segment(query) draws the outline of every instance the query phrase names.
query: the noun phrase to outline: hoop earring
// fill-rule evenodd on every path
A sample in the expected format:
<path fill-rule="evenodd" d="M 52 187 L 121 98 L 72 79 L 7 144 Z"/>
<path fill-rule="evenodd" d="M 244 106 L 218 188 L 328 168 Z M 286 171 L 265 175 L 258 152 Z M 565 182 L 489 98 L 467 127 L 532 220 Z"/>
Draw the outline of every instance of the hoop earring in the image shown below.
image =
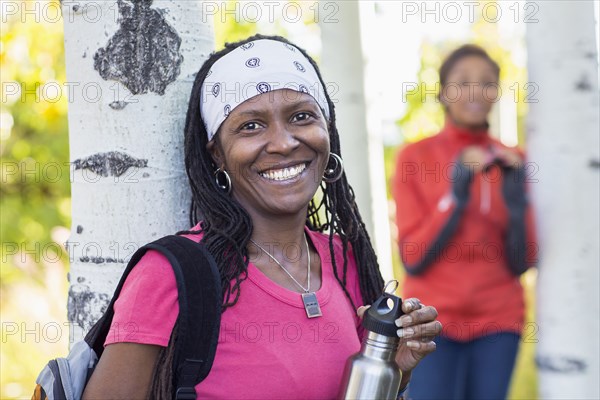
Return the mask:
<path fill-rule="evenodd" d="M 343 161 L 340 156 L 334 153 L 330 153 L 330 157 L 329 161 L 327 165 L 331 164 L 331 159 L 333 159 L 336 165 L 332 168 L 326 168 L 323 177 L 323 181 L 326 183 L 331 183 L 335 182 L 340 179 L 344 171 Z"/>
<path fill-rule="evenodd" d="M 231 191 L 232 185 L 230 177 L 227 171 L 223 170 L 219 167 L 214 173 L 216 185 L 226 194 L 229 194 Z"/>

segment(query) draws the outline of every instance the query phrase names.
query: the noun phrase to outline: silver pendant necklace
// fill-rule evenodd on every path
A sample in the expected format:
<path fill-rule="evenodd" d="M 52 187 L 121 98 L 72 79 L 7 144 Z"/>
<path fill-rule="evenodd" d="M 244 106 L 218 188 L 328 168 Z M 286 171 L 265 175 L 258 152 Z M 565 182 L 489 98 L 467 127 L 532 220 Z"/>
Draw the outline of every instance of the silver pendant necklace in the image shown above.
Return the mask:
<path fill-rule="evenodd" d="M 272 255 L 256 242 L 251 239 L 249 240 L 267 255 L 277 264 L 278 264 L 287 275 L 304 291 L 301 295 L 305 310 L 308 318 L 313 318 L 323 316 L 315 293 L 310 291 L 310 273 L 311 263 L 309 247 L 305 232 L 304 236 L 307 252 L 308 261 L 307 272 L 307 286 L 306 288 L 298 282 L 286 268 Z"/>

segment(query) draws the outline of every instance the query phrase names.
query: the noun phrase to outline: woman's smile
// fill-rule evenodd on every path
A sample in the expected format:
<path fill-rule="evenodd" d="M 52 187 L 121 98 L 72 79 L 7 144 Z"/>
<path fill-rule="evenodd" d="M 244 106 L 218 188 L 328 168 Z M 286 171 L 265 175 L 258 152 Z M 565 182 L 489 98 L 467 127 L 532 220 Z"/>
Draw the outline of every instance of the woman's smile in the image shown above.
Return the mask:
<path fill-rule="evenodd" d="M 279 168 L 272 168 L 259 172 L 259 175 L 264 178 L 268 181 L 285 183 L 289 183 L 297 181 L 301 176 L 303 172 L 307 169 L 308 162 L 303 162 L 299 163 L 291 163 L 291 165 Z"/>

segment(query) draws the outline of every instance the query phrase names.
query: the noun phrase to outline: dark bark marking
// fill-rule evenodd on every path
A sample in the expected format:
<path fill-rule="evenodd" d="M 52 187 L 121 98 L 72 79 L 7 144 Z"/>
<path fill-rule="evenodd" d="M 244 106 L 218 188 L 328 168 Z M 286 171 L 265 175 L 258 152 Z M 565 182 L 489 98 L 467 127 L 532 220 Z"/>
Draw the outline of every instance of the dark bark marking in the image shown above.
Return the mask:
<path fill-rule="evenodd" d="M 592 86 L 587 75 L 585 74 L 584 73 L 576 83 L 576 89 L 579 91 L 588 91 L 592 90 Z"/>
<path fill-rule="evenodd" d="M 118 177 L 125 173 L 129 168 L 134 167 L 142 168 L 147 167 L 148 161 L 147 159 L 137 159 L 121 152 L 112 151 L 105 153 L 98 153 L 82 159 L 78 159 L 73 162 L 75 170 L 82 169 L 87 169 L 99 175 L 106 177 L 110 175 Z"/>
<path fill-rule="evenodd" d="M 68 318 L 70 322 L 75 323 L 83 329 L 87 331 L 96 321 L 101 314 L 97 315 L 92 315 L 92 310 L 97 310 L 99 305 L 100 313 L 105 312 L 110 300 L 108 295 L 103 293 L 95 293 L 90 290 L 89 286 L 80 284 L 75 284 L 69 289 L 68 308 Z"/>
<path fill-rule="evenodd" d="M 103 48 L 98 49 L 94 56 L 94 67 L 103 79 L 108 80 L 112 79 L 122 83 L 134 94 L 142 94 L 148 91 L 163 95 L 166 87 L 176 79 L 180 72 L 180 68 L 183 58 L 179 51 L 181 43 L 181 39 L 175 29 L 169 25 L 163 16 L 164 11 L 151 8 L 152 0 L 118 0 L 119 18 L 119 29 L 109 40 L 107 45 Z"/>
<path fill-rule="evenodd" d="M 590 168 L 594 168 L 596 169 L 600 168 L 600 160 L 598 159 L 591 159 L 589 163 Z"/>
<path fill-rule="evenodd" d="M 80 225 L 78 225 L 76 229 L 76 231 L 79 235 L 80 234 L 83 232 L 83 227 Z"/>
<path fill-rule="evenodd" d="M 125 108 L 129 103 L 125 101 L 114 101 L 109 104 L 109 106 L 114 110 L 121 110 Z"/>
<path fill-rule="evenodd" d="M 585 361 L 580 359 L 573 358 L 565 356 L 549 356 L 541 357 L 536 357 L 536 362 L 538 369 L 547 371 L 551 372 L 564 373 L 584 373 L 587 369 L 587 365 Z"/>
<path fill-rule="evenodd" d="M 117 259 L 110 257 L 105 258 L 103 257 L 87 256 L 83 256 L 79 258 L 79 261 L 83 263 L 92 263 L 96 264 L 109 263 L 125 263 L 125 260 L 121 259 Z"/>

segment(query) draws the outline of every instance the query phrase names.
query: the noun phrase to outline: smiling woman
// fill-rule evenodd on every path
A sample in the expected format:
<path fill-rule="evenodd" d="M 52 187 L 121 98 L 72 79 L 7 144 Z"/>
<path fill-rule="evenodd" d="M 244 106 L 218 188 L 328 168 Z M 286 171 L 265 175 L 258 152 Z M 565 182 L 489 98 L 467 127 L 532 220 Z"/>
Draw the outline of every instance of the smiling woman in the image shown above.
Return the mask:
<path fill-rule="evenodd" d="M 343 170 L 334 108 L 315 63 L 303 50 L 282 38 L 257 35 L 211 55 L 197 74 L 190 100 L 185 129 L 185 163 L 193 195 L 192 230 L 179 233 L 194 241 L 204 243 L 216 260 L 221 276 L 224 309 L 216 354 L 210 375 L 195 387 L 198 398 L 335 398 L 339 390 L 346 358 L 359 350 L 363 332 L 355 308 L 370 303 L 382 293 L 383 285 L 376 257 Z M 106 347 L 84 393 L 84 398 L 173 398 L 173 388 L 169 362 L 177 336 L 178 301 L 176 281 L 168 261 L 160 254 L 149 250 L 129 276 L 114 307 L 113 329 L 105 342 Z M 417 363 L 436 348 L 432 339 L 441 329 L 434 307 L 413 307 L 418 301 L 404 301 L 403 310 L 412 318 L 404 318 L 398 333 L 402 340 L 396 361 L 403 374 L 401 389 L 405 388 Z M 124 337 L 118 334 L 117 327 L 131 324 L 137 329 Z M 323 192 L 318 202 L 314 196 L 320 188 Z M 166 377 L 166 383 L 152 377 Z"/>

